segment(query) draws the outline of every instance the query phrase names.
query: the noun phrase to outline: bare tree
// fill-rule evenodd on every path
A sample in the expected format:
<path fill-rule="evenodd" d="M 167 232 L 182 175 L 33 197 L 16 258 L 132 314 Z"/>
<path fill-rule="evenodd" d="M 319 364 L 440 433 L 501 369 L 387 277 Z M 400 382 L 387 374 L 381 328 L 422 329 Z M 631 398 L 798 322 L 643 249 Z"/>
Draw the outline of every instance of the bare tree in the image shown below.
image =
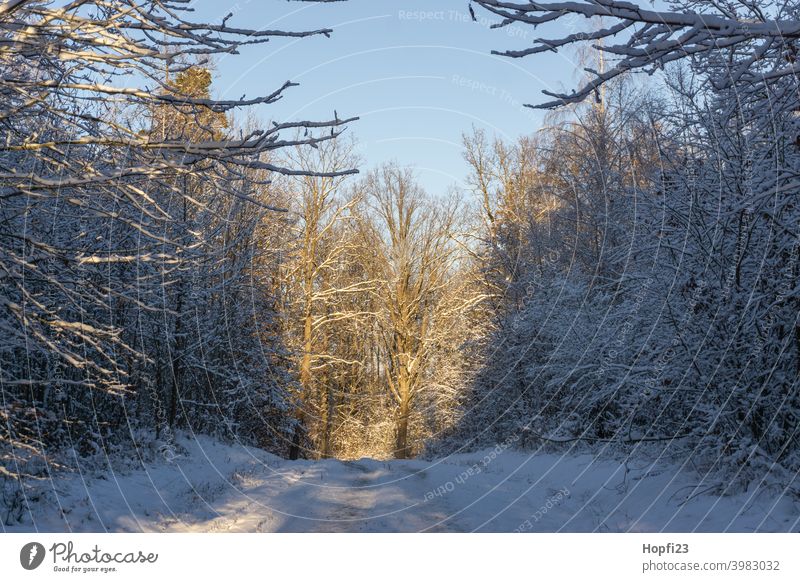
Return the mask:
<path fill-rule="evenodd" d="M 386 357 L 382 371 L 385 382 L 396 404 L 394 456 L 404 459 L 410 455 L 409 420 L 418 395 L 429 386 L 427 382 L 432 363 L 431 359 L 438 336 L 447 328 L 437 326 L 449 307 L 445 299 L 458 254 L 454 239 L 457 216 L 455 200 L 433 202 L 416 183 L 411 172 L 392 165 L 386 165 L 372 172 L 361 186 L 365 200 L 361 210 L 361 227 L 365 247 L 373 256 L 374 277 L 379 281 L 374 295 L 383 308 L 380 326 L 381 342 Z"/>
<path fill-rule="evenodd" d="M 339 360 L 335 353 L 326 350 L 328 329 L 332 324 L 357 317 L 358 313 L 338 309 L 342 296 L 362 293 L 368 289 L 369 281 L 354 281 L 338 286 L 333 281 L 343 281 L 336 275 L 346 269 L 346 263 L 352 260 L 352 241 L 348 240 L 346 221 L 350 220 L 350 210 L 357 201 L 354 197 L 346 198 L 343 187 L 348 169 L 356 166 L 358 161 L 354 151 L 354 142 L 339 138 L 313 147 L 297 146 L 287 153 L 287 159 L 292 165 L 308 170 L 311 174 L 290 178 L 285 186 L 296 201 L 291 211 L 296 215 L 295 247 L 287 264 L 290 303 L 296 306 L 290 327 L 298 343 L 300 381 L 302 388 L 298 413 L 298 430 L 309 424 L 317 437 L 320 455 L 330 457 L 332 449 L 332 431 L 335 414 L 335 395 L 330 380 L 326 375 Z M 290 456 L 297 459 L 302 438 L 296 435 Z"/>

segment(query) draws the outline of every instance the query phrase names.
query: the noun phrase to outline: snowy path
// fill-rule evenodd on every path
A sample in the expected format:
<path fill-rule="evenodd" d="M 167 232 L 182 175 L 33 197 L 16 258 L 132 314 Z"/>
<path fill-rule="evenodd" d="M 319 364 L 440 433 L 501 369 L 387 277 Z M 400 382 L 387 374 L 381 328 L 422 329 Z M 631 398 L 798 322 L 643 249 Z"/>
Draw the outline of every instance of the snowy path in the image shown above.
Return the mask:
<path fill-rule="evenodd" d="M 186 452 L 173 462 L 152 461 L 138 467 L 91 476 L 76 475 L 57 481 L 45 500 L 35 504 L 35 525 L 29 520 L 6 531 L 152 531 L 309 532 L 474 531 L 797 531 L 800 505 L 770 488 L 720 498 L 697 493 L 711 485 L 669 467 L 623 465 L 589 456 L 528 455 L 511 451 L 490 451 L 453 456 L 435 461 L 286 461 L 259 450 L 225 445 L 203 436 L 196 439 L 181 438 L 180 445 Z"/>

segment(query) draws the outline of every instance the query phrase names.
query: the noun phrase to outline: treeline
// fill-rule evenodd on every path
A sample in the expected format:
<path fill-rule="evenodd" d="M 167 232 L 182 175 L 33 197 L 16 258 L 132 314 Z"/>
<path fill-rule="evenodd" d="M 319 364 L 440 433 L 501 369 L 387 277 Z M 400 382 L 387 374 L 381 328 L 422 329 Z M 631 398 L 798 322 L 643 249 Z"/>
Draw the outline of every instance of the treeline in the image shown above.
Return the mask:
<path fill-rule="evenodd" d="M 318 174 L 285 181 L 286 203 L 295 218 L 287 232 L 280 294 L 287 341 L 294 354 L 299 377 L 297 427 L 290 456 L 330 457 L 391 456 L 405 458 L 421 451 L 425 440 L 452 426 L 458 416 L 458 399 L 470 362 L 469 339 L 477 340 L 482 332 L 480 308 L 483 296 L 480 281 L 469 260 L 470 247 L 465 206 L 456 196 L 433 197 L 421 189 L 410 170 L 386 163 L 358 181 L 319 177 L 356 164 L 354 143 L 338 139 L 311 150 L 299 148 L 289 158 Z"/>
<path fill-rule="evenodd" d="M 599 47 L 614 65 L 587 67 L 591 77 L 577 94 L 552 95 L 561 114 L 533 137 L 512 144 L 490 140 L 478 131 L 465 141 L 473 188 L 483 200 L 482 268 L 487 289 L 492 290 L 492 327 L 458 427 L 446 439 L 449 450 L 498 442 L 519 433 L 525 446 L 576 446 L 623 447 L 629 455 L 644 447 L 660 446 L 706 476 L 718 475 L 720 493 L 748 483 L 789 483 L 800 468 L 800 285 L 800 209 L 797 196 L 800 171 L 800 105 L 796 64 L 798 7 L 789 3 L 742 3 L 722 12 L 716 3 L 669 3 L 682 11 L 654 14 L 629 11 L 628 3 L 578 3 L 551 11 L 548 5 L 532 5 L 515 13 L 498 1 L 476 2 L 509 21 L 537 24 L 571 15 L 605 17 L 593 33 L 543 41 L 530 50 L 506 53 L 515 58 L 588 39 L 608 41 Z M 638 90 L 631 71 L 665 69 L 645 91 Z M 620 41 L 613 34 L 633 25 L 637 31 Z"/>
<path fill-rule="evenodd" d="M 235 53 L 240 46 L 289 37 L 329 34 L 329 30 L 302 32 L 258 31 L 188 20 L 183 0 L 54 3 L 26 0 L 0 4 L 0 327 L 0 465 L 6 521 L 22 518 L 29 493 L 66 463 L 92 455 L 103 462 L 123 450 L 144 456 L 176 454 L 171 435 L 176 426 L 238 439 L 286 455 L 295 426 L 294 375 L 273 284 L 281 262 L 276 243 L 286 210 L 276 206 L 275 176 L 304 172 L 277 164 L 280 149 L 317 145 L 337 138 L 345 121 L 274 123 L 265 129 L 235 122 L 234 111 L 279 100 L 291 85 L 287 83 L 268 96 L 230 101 L 212 99 L 209 61 L 214 55 Z"/>

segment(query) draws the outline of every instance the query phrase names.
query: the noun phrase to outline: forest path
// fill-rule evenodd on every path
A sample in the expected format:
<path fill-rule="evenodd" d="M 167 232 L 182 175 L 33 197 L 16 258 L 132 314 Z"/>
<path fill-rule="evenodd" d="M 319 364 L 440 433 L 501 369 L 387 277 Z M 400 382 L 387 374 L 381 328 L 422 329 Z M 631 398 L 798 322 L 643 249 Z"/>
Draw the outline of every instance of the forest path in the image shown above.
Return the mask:
<path fill-rule="evenodd" d="M 25 521 L 4 531 L 79 532 L 111 531 L 228 532 L 399 532 L 524 531 L 798 531 L 800 505 L 774 486 L 721 497 L 700 493 L 714 485 L 673 465 L 631 460 L 626 464 L 586 455 L 531 454 L 498 448 L 431 460 L 288 461 L 257 449 L 220 443 L 209 437 L 178 435 L 178 457 L 170 461 L 151 457 L 122 467 L 95 466 L 42 485 L 39 498 Z"/>

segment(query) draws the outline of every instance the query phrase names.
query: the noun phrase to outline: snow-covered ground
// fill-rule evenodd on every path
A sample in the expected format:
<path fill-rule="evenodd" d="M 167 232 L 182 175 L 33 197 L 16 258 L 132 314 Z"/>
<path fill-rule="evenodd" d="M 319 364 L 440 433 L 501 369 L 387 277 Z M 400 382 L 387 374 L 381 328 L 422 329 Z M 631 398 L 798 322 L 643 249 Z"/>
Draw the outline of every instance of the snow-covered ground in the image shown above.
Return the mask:
<path fill-rule="evenodd" d="M 47 500 L 34 504 L 34 522 L 4 528 L 8 531 L 160 531 L 179 532 L 210 531 L 255 532 L 567 531 L 580 532 L 607 531 L 799 531 L 800 505 L 771 487 L 719 498 L 702 492 L 713 484 L 699 482 L 698 476 L 679 471 L 674 467 L 598 460 L 589 455 L 563 457 L 552 454 L 531 455 L 501 448 L 431 460 L 383 461 L 364 459 L 357 461 L 286 461 L 257 449 L 227 445 L 206 437 L 189 438 L 182 434 L 178 442 L 182 454 L 171 462 L 150 460 L 140 467 L 91 475 L 71 474 L 53 481 Z"/>

